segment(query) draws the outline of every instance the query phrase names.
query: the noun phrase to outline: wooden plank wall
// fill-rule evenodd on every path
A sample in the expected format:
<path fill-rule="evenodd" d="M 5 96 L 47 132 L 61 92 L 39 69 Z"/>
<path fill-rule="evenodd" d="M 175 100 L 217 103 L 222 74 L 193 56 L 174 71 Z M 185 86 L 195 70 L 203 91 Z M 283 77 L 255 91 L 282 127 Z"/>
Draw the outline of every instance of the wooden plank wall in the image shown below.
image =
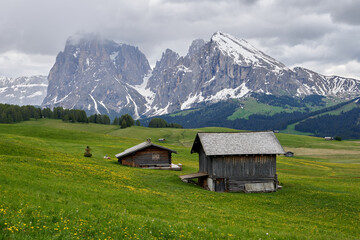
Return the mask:
<path fill-rule="evenodd" d="M 154 147 L 150 147 L 145 149 L 144 149 L 123 158 L 122 160 L 122 164 L 131 166 L 145 164 L 171 164 L 171 154 L 167 150 Z"/>
<path fill-rule="evenodd" d="M 208 173 L 208 158 L 207 158 L 205 153 L 202 147 L 199 150 L 199 172 L 203 172 Z"/>
<path fill-rule="evenodd" d="M 248 156 L 242 155 L 238 156 L 219 156 L 213 157 L 212 166 L 213 167 L 211 173 L 208 174 L 214 176 L 218 178 L 222 178 L 222 177 L 234 179 L 253 178 L 271 178 L 275 177 L 276 171 L 276 155 L 250 155 Z"/>

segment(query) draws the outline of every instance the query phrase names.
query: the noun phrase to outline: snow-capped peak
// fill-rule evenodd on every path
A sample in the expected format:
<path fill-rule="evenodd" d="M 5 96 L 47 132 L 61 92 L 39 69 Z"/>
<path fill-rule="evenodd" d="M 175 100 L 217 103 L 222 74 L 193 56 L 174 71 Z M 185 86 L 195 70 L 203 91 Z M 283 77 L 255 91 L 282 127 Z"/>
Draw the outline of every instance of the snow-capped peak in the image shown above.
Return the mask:
<path fill-rule="evenodd" d="M 211 40 L 216 43 L 221 52 L 233 58 L 236 63 L 240 65 L 257 66 L 263 66 L 263 62 L 269 64 L 277 70 L 287 69 L 285 65 L 279 62 L 267 55 L 262 52 L 243 39 L 238 39 L 228 34 L 219 31 L 212 35 Z"/>

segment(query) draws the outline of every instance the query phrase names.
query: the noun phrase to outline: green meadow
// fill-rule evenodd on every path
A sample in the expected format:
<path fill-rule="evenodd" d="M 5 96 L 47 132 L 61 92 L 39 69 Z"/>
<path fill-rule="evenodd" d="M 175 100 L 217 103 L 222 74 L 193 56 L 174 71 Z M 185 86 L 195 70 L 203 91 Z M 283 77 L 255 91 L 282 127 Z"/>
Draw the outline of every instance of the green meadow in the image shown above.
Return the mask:
<path fill-rule="evenodd" d="M 281 133 L 276 135 L 286 151 L 293 151 L 296 155 L 290 159 L 279 155 L 277 163 L 278 177 L 283 189 L 273 193 L 244 194 L 240 193 L 219 193 L 207 191 L 194 185 L 183 183 L 177 176 L 198 171 L 198 154 L 190 154 L 190 149 L 196 133 L 200 131 L 232 131 L 223 128 L 185 129 L 152 129 L 141 127 L 134 127 L 123 129 L 109 125 L 64 123 L 59 120 L 42 119 L 15 124 L 0 124 L 0 239 L 360 239 L 360 141 L 326 141 L 320 138 L 285 134 Z M 166 142 L 161 144 L 178 152 L 173 155 L 173 163 L 183 163 L 183 171 L 152 170 L 133 168 L 119 165 L 114 155 L 145 140 L 150 137 L 156 144 L 158 138 L 166 138 Z M 89 158 L 82 157 L 86 146 L 90 146 L 93 156 Z M 110 155 L 111 159 L 103 159 L 104 154 Z"/>

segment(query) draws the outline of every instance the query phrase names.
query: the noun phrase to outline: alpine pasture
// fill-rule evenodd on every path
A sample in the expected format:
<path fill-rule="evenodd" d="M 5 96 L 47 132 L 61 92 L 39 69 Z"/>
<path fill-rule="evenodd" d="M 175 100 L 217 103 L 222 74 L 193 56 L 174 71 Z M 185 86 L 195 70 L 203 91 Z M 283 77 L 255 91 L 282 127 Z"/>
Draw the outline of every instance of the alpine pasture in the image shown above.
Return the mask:
<path fill-rule="evenodd" d="M 190 154 L 190 149 L 197 131 L 230 131 L 230 129 L 213 128 L 197 129 L 153 129 L 141 127 L 134 127 L 123 129 L 108 125 L 63 123 L 59 120 L 42 119 L 13 124 L 0 124 L 0 239 L 360 239 L 360 141 L 325 141 L 320 138 L 283 134 L 276 134 L 286 151 L 293 151 L 296 156 L 289 158 L 280 155 L 277 159 L 277 169 L 278 177 L 283 189 L 273 193 L 244 194 L 240 193 L 219 193 L 208 191 L 194 185 L 181 182 L 178 176 L 198 171 L 198 154 Z M 160 138 L 165 138 L 167 142 L 159 144 L 177 151 L 173 156 L 173 163 L 183 163 L 183 172 L 173 171 L 141 169 L 118 165 L 114 155 L 145 140 L 150 137 L 154 143 Z M 90 146 L 92 158 L 83 157 L 85 146 Z M 103 159 L 106 154 L 112 159 Z"/>

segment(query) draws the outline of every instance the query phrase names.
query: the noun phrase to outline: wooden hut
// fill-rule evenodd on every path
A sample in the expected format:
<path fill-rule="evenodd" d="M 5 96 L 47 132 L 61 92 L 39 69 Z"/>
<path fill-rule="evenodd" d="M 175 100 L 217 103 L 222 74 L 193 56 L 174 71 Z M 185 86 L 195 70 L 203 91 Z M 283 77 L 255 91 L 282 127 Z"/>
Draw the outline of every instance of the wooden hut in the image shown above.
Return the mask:
<path fill-rule="evenodd" d="M 289 151 L 285 153 L 285 156 L 288 157 L 293 157 L 294 155 L 294 153 L 290 151 Z"/>
<path fill-rule="evenodd" d="M 115 155 L 118 159 L 118 163 L 124 165 L 135 167 L 157 169 L 163 169 L 178 170 L 182 170 L 178 166 L 172 163 L 171 159 L 172 153 L 178 153 L 174 150 L 172 150 L 156 144 L 154 144 L 148 139 L 147 141 L 125 150 L 125 151 Z"/>
<path fill-rule="evenodd" d="M 199 153 L 199 173 L 187 175 L 179 177 L 184 181 L 188 181 L 192 178 L 198 178 L 198 184 L 209 190 L 219 192 L 271 192 L 276 191 L 278 187 L 278 183 L 276 171 L 276 155 L 285 153 L 274 133 L 270 132 L 250 132 L 228 133 L 198 133 L 194 141 L 191 151 L 191 153 Z"/>

